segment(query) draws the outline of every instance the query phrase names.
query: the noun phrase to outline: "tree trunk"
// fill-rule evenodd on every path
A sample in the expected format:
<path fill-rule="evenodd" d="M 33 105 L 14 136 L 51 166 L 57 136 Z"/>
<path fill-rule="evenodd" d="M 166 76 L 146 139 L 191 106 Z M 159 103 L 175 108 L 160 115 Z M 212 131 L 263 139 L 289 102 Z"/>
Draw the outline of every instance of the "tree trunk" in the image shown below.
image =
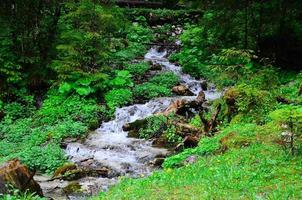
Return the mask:
<path fill-rule="evenodd" d="M 200 112 L 199 115 L 202 122 L 204 126 L 204 130 L 205 134 L 206 135 L 210 136 L 212 131 L 215 129 L 218 124 L 217 119 L 219 114 L 221 110 L 221 104 L 219 104 L 216 109 L 216 110 L 213 114 L 210 120 L 205 119 L 204 115 L 203 117 L 203 112 Z"/>
<path fill-rule="evenodd" d="M 248 49 L 248 12 L 249 0 L 246 0 L 245 3 L 246 3 L 245 6 L 245 29 L 244 33 L 245 31 L 244 42 L 244 48 L 247 49 Z"/>

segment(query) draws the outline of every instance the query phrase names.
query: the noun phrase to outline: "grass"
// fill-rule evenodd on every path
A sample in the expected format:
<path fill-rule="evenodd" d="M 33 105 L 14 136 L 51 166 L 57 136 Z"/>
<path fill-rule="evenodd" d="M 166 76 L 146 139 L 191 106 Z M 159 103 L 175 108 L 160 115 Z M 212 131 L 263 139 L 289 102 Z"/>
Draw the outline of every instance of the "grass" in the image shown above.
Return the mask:
<path fill-rule="evenodd" d="M 179 168 L 167 168 L 162 171 L 156 172 L 149 177 L 142 179 L 122 179 L 120 183 L 112 188 L 106 193 L 101 193 L 99 199 L 181 199 L 185 200 L 190 199 L 292 199 L 302 199 L 301 190 L 302 186 L 301 175 L 302 160 L 297 156 L 291 156 L 278 145 L 274 142 L 278 135 L 273 125 L 262 127 L 254 125 L 247 125 L 241 126 L 235 125 L 226 129 L 216 136 L 210 139 L 205 143 L 200 142 L 199 151 L 194 152 L 200 156 L 198 162 L 190 165 L 185 165 Z M 212 152 L 200 154 L 203 149 L 217 144 L 218 140 L 221 146 L 218 150 L 214 148 Z"/>

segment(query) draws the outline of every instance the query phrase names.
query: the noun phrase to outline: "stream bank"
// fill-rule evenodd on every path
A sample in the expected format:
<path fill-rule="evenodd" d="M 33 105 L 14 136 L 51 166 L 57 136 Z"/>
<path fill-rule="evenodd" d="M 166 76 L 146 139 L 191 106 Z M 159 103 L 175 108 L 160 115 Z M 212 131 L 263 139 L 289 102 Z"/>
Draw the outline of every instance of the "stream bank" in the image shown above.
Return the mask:
<path fill-rule="evenodd" d="M 187 87 L 192 92 L 192 96 L 186 96 L 164 97 L 151 100 L 144 104 L 139 104 L 118 108 L 115 113 L 115 118 L 111 121 L 103 123 L 95 132 L 91 133 L 85 141 L 81 142 L 73 142 L 68 144 L 66 150 L 69 160 L 75 163 L 77 166 L 71 169 L 79 170 L 78 176 L 74 177 L 75 181 L 55 179 L 50 180 L 42 176 L 36 176 L 35 178 L 41 186 L 45 195 L 56 199 L 59 198 L 80 199 L 86 196 L 94 195 L 101 191 L 107 190 L 109 186 L 116 184 L 121 176 L 136 178 L 147 176 L 158 167 L 154 166 L 154 159 L 164 159 L 170 152 L 166 149 L 152 146 L 152 140 L 146 140 L 128 137 L 128 132 L 123 131 L 123 126 L 128 123 L 151 116 L 151 115 L 162 112 L 166 109 L 174 102 L 180 99 L 191 100 L 195 99 L 200 91 L 202 91 L 202 84 L 203 80 L 197 80 L 186 74 L 181 71 L 181 67 L 169 62 L 167 58 L 167 50 L 161 51 L 159 47 L 152 47 L 145 56 L 144 60 L 162 66 L 162 72 L 171 71 L 180 77 L 181 83 Z M 220 93 L 216 91 L 214 87 L 210 87 L 205 93 L 206 99 L 212 100 L 220 97 Z"/>

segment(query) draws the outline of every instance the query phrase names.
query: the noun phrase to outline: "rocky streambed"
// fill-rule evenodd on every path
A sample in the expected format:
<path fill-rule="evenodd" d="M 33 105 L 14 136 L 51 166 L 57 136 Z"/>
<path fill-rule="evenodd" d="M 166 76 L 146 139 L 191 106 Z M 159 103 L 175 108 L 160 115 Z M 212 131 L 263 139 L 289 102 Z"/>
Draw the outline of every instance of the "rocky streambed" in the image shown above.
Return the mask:
<path fill-rule="evenodd" d="M 150 116 L 165 111 L 174 102 L 181 99 L 190 101 L 196 98 L 200 91 L 204 89 L 203 80 L 196 80 L 189 75 L 182 72 L 180 66 L 170 63 L 166 57 L 167 51 L 160 51 L 158 47 L 152 47 L 145 56 L 145 60 L 151 62 L 155 65 L 162 65 L 162 71 L 171 71 L 180 77 L 181 85 L 178 89 L 174 87 L 174 91 L 183 89 L 188 90 L 184 94 L 189 96 L 164 97 L 152 100 L 144 104 L 137 104 L 116 109 L 115 118 L 111 121 L 105 122 L 83 142 L 72 142 L 67 145 L 66 149 L 66 153 L 71 161 L 76 164 L 67 166 L 57 173 L 58 178 L 52 179 L 41 176 L 35 176 L 35 178 L 40 184 L 45 196 L 57 199 L 85 199 L 85 196 L 89 196 L 108 189 L 109 186 L 117 183 L 119 177 L 123 176 L 136 178 L 149 175 L 156 167 L 156 159 L 162 159 L 168 155 L 169 151 L 163 148 L 154 147 L 151 140 L 146 140 L 128 137 L 128 132 L 123 130 L 124 125 Z M 206 99 L 210 100 L 218 98 L 221 94 L 212 87 L 208 87 L 204 93 Z M 68 174 L 68 170 L 73 173 Z M 60 177 L 61 173 L 65 176 Z"/>

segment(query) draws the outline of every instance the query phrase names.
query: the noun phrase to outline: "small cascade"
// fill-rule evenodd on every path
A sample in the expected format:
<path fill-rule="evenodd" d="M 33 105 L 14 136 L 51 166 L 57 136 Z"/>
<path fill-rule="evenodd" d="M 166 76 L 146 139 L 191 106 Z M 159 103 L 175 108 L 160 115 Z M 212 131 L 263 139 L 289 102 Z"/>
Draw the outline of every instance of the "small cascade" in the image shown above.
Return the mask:
<path fill-rule="evenodd" d="M 201 91 L 202 91 L 201 84 L 201 83 L 206 80 L 197 80 L 189 75 L 182 72 L 181 66 L 176 65 L 170 62 L 169 61 L 166 57 L 167 56 L 167 52 L 166 50 L 162 51 L 159 51 L 158 48 L 154 47 L 149 50 L 149 51 L 145 56 L 145 60 L 147 60 L 157 64 L 161 65 L 165 71 L 171 71 L 173 72 L 180 77 L 181 83 L 185 85 L 196 95 Z M 214 86 L 215 85 L 213 85 L 209 87 L 207 91 L 204 91 L 205 95 L 206 95 L 206 99 L 211 100 L 212 100 L 216 99 L 220 97 L 221 93 L 216 90 Z"/>
<path fill-rule="evenodd" d="M 149 163 L 157 157 L 163 157 L 168 154 L 168 150 L 161 148 L 152 147 L 152 141 L 127 137 L 128 133 L 124 131 L 122 127 L 129 122 L 133 122 L 139 119 L 143 119 L 156 113 L 164 111 L 173 101 L 183 98 L 189 100 L 194 100 L 201 90 L 201 80 L 197 80 L 189 75 L 183 73 L 180 66 L 175 65 L 169 62 L 167 58 L 167 51 L 160 52 L 155 46 L 145 55 L 145 60 L 153 62 L 155 64 L 159 64 L 163 66 L 163 71 L 171 71 L 180 77 L 181 83 L 187 86 L 196 96 L 172 97 L 166 97 L 154 99 L 144 104 L 137 104 L 116 109 L 115 118 L 111 121 L 103 123 L 100 128 L 93 133 L 83 142 L 79 142 L 69 143 L 65 151 L 70 161 L 80 164 L 90 159 L 89 167 L 96 167 L 105 166 L 116 173 L 111 177 L 86 177 L 77 181 L 86 189 L 86 194 L 92 194 L 101 190 L 106 190 L 110 185 L 114 184 L 118 181 L 117 177 L 121 176 L 136 177 L 145 176 L 151 173 L 154 168 Z M 205 92 L 207 100 L 212 100 L 219 97 L 221 94 L 212 88 Z M 82 198 L 69 196 L 72 199 L 80 199 Z"/>

